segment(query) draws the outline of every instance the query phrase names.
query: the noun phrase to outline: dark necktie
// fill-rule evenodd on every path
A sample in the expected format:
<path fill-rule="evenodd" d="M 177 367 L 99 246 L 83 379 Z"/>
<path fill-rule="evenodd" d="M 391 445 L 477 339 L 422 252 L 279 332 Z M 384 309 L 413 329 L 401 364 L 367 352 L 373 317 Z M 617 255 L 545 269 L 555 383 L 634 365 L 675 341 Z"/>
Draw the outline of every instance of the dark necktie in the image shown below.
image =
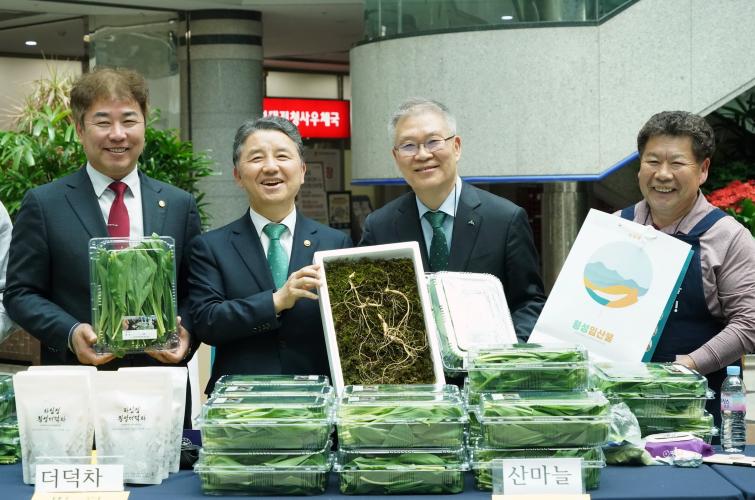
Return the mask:
<path fill-rule="evenodd" d="M 124 195 L 127 185 L 120 181 L 116 181 L 107 186 L 116 194 L 110 210 L 107 225 L 109 236 L 114 237 L 121 237 L 128 238 L 130 235 L 130 223 L 128 211 L 124 201 Z"/>
<path fill-rule="evenodd" d="M 267 254 L 267 259 L 273 278 L 276 289 L 280 289 L 286 282 L 288 275 L 288 257 L 285 250 L 280 242 L 280 237 L 287 227 L 283 224 L 278 224 L 270 223 L 263 228 L 263 232 L 269 237 L 270 241 Z"/>
<path fill-rule="evenodd" d="M 443 223 L 447 215 L 442 212 L 434 212 L 428 211 L 423 215 L 431 224 L 433 231 L 429 255 L 430 268 L 432 272 L 442 271 L 447 270 L 449 254 L 447 242 L 445 234 L 443 230 Z"/>

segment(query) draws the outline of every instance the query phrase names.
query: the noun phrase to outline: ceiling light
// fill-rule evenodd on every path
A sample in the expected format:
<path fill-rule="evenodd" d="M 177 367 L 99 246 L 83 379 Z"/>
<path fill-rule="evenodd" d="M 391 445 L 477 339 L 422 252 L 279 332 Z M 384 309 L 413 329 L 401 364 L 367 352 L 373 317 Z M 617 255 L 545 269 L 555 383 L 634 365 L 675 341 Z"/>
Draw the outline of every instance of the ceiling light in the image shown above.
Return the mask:
<path fill-rule="evenodd" d="M 30 46 L 36 46 L 37 44 L 38 43 L 34 40 L 27 40 L 26 42 L 25 40 L 25 45 Z"/>
<path fill-rule="evenodd" d="M 509 15 L 503 15 L 502 17 L 501 15 L 501 20 L 508 21 L 513 20 L 513 16 Z"/>

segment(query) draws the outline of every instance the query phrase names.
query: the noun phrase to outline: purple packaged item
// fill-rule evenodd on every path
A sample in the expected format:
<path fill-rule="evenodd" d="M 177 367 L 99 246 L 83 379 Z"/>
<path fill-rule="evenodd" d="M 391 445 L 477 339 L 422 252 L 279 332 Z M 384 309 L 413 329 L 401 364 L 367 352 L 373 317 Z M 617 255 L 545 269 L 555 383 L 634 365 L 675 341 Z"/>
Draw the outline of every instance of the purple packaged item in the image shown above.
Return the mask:
<path fill-rule="evenodd" d="M 660 457 L 665 458 L 671 455 L 674 449 L 680 449 L 698 453 L 704 457 L 714 454 L 712 447 L 704 441 L 690 433 L 684 432 L 673 432 L 671 433 L 652 434 L 645 437 L 645 448 L 653 458 Z"/>

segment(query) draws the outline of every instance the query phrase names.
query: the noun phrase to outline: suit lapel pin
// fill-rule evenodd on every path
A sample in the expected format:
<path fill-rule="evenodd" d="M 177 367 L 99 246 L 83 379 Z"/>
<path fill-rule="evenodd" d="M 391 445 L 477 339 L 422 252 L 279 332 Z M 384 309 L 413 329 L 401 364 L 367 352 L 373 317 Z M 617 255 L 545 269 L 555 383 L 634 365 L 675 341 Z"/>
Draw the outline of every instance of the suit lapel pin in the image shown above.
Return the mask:
<path fill-rule="evenodd" d="M 159 200 L 158 202 L 158 206 L 162 208 L 165 208 L 166 204 L 167 203 L 163 200 Z"/>
<path fill-rule="evenodd" d="M 303 243 L 305 247 L 310 247 L 311 245 L 311 241 L 307 239 L 305 239 Z"/>
<path fill-rule="evenodd" d="M 473 226 L 475 225 L 475 221 L 472 219 L 470 219 L 467 223 L 468 225 Z"/>

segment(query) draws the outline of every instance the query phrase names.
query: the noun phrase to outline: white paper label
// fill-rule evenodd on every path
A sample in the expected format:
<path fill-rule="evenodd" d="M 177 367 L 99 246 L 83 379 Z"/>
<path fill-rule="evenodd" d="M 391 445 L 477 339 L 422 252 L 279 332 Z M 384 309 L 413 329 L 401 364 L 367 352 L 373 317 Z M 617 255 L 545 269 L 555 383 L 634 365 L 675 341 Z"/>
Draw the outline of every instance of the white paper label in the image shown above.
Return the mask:
<path fill-rule="evenodd" d="M 123 319 L 124 328 L 122 330 L 122 336 L 123 340 L 155 340 L 157 337 L 156 320 L 156 316 L 124 316 Z"/>
<path fill-rule="evenodd" d="M 123 464 L 97 465 L 67 465 L 37 464 L 36 473 L 35 492 L 83 492 L 106 491 L 123 491 Z"/>
<path fill-rule="evenodd" d="M 583 494 L 582 467 L 582 458 L 529 458 L 527 459 L 507 459 L 501 460 L 503 471 L 503 490 L 504 495 L 527 494 Z"/>

